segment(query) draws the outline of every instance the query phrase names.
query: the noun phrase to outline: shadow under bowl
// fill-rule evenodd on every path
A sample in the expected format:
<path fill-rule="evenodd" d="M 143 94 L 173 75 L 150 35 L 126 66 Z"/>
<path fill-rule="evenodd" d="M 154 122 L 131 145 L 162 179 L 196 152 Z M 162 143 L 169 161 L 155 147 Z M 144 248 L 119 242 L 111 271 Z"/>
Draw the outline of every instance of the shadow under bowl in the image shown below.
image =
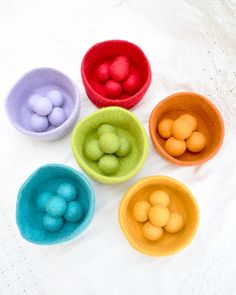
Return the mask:
<path fill-rule="evenodd" d="M 218 151 L 223 143 L 224 133 L 224 123 L 220 113 L 213 103 L 203 96 L 199 94 L 190 92 L 179 92 L 171 95 L 164 99 L 155 107 L 150 116 L 149 123 L 149 130 L 152 142 L 156 150 L 166 159 L 175 164 L 183 166 L 198 165 L 210 160 Z M 196 153 L 192 153 L 187 150 L 184 154 L 178 157 L 174 157 L 167 153 L 165 146 L 166 139 L 163 139 L 159 134 L 157 130 L 157 126 L 162 119 L 169 118 L 175 120 L 181 115 L 186 113 L 191 114 L 197 119 L 198 125 L 197 130 L 203 133 L 206 138 L 206 147 L 200 152 Z"/>
<path fill-rule="evenodd" d="M 73 169 L 67 166 L 59 164 L 49 164 L 39 168 L 24 182 L 19 191 L 18 194 L 16 209 L 16 221 L 21 234 L 23 238 L 32 243 L 43 245 L 49 245 L 61 243 L 72 239 L 84 231 L 92 219 L 94 211 L 94 193 L 90 184 L 85 176 Z M 46 230 L 43 225 L 43 220 L 44 212 L 40 211 L 37 206 L 37 197 L 43 192 L 49 192 L 56 194 L 57 186 L 64 182 L 68 182 L 72 184 L 76 187 L 79 201 L 83 211 L 83 217 L 79 222 L 73 223 L 67 222 L 65 221 L 63 226 L 58 232 L 50 232 Z"/>
<path fill-rule="evenodd" d="M 191 242 L 195 235 L 199 224 L 199 211 L 198 206 L 190 190 L 182 183 L 172 178 L 164 176 L 150 176 L 152 177 L 147 177 L 139 181 L 126 192 L 120 204 L 119 211 L 119 220 L 121 228 L 131 246 L 140 252 L 147 255 L 154 256 L 164 256 L 171 255 L 178 252 L 188 245 Z M 170 195 L 170 203 L 169 207 L 170 211 L 176 211 L 182 215 L 184 222 L 183 228 L 178 232 L 174 234 L 171 234 L 165 231 L 160 239 L 156 241 L 152 241 L 148 240 L 144 237 L 142 229 L 143 223 L 136 221 L 133 215 L 133 207 L 137 201 L 148 201 L 150 194 L 157 190 L 164 190 Z"/>

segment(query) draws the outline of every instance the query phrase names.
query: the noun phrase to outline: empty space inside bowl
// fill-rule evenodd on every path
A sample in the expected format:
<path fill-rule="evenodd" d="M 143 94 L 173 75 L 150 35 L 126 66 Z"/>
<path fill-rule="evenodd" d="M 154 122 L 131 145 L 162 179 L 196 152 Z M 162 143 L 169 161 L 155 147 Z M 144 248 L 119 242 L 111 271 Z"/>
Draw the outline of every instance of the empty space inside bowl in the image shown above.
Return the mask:
<path fill-rule="evenodd" d="M 90 191 L 82 180 L 69 170 L 67 170 L 60 168 L 54 169 L 51 167 L 44 167 L 46 168 L 41 168 L 32 175 L 23 186 L 18 197 L 17 210 L 17 222 L 23 237 L 32 242 L 40 244 L 52 244 L 69 239 L 75 235 L 80 231 L 83 224 L 87 218 L 88 212 L 91 205 L 89 197 Z M 56 195 L 57 188 L 60 184 L 67 182 L 73 184 L 77 190 L 77 197 L 75 200 L 79 202 L 83 210 L 83 217 L 78 223 L 72 223 L 65 221 L 63 226 L 58 232 L 52 232 L 46 231 L 43 225 L 43 217 L 45 213 L 39 210 L 36 204 L 38 196 L 43 192 L 50 192 Z"/>
<path fill-rule="evenodd" d="M 166 139 L 163 139 L 159 134 L 157 130 L 157 125 L 161 120 L 169 118 L 175 120 L 181 115 L 187 113 L 193 115 L 197 119 L 198 125 L 197 131 L 202 132 L 206 138 L 206 145 L 204 149 L 200 152 L 196 153 L 189 152 L 188 150 L 182 155 L 176 158 L 182 161 L 195 161 L 206 158 L 212 153 L 219 144 L 222 133 L 222 127 L 216 112 L 213 107 L 200 97 L 196 95 L 192 96 L 192 95 L 181 94 L 173 97 L 167 100 L 157 108 L 156 113 L 156 117 L 155 124 L 151 127 L 156 129 L 155 134 L 156 134 L 156 138 L 159 143 L 164 150 Z"/>
<path fill-rule="evenodd" d="M 131 152 L 125 157 L 119 158 L 119 168 L 115 174 L 111 177 L 118 177 L 123 176 L 127 174 L 138 165 L 140 157 L 144 151 L 144 144 L 142 132 L 141 128 L 132 116 L 128 113 L 121 111 L 117 109 L 108 111 L 104 108 L 104 112 L 101 111 L 91 116 L 82 122 L 76 131 L 73 141 L 75 145 L 78 158 L 85 162 L 87 166 L 97 173 L 105 176 L 98 167 L 97 163 L 89 160 L 84 153 L 84 149 L 86 142 L 92 139 L 97 138 L 97 129 L 101 124 L 107 123 L 113 125 L 116 129 L 117 134 L 123 136 L 128 139 L 132 147 Z"/>
<path fill-rule="evenodd" d="M 97 67 L 105 62 L 112 64 L 113 60 L 118 56 L 122 55 L 127 57 L 130 61 L 130 72 L 135 72 L 139 77 L 141 82 L 139 90 L 140 90 L 147 80 L 149 68 L 146 58 L 141 50 L 135 45 L 128 42 L 116 41 L 115 40 L 115 44 L 112 40 L 111 42 L 105 42 L 102 44 L 98 44 L 92 47 L 88 52 L 85 57 L 84 66 L 84 70 L 87 80 L 90 84 L 91 88 L 97 93 L 104 97 L 106 97 L 105 89 L 103 84 L 97 79 L 96 72 Z M 133 95 L 123 92 L 117 99 L 125 99 Z"/>
<path fill-rule="evenodd" d="M 34 131 L 30 125 L 30 120 L 33 113 L 28 106 L 28 100 L 33 94 L 37 94 L 41 96 L 46 96 L 47 93 L 52 90 L 58 90 L 64 96 L 64 101 L 63 108 L 68 118 L 71 114 L 74 108 L 75 104 L 76 96 L 76 92 L 72 83 L 65 75 L 55 70 L 51 69 L 38 69 L 28 73 L 19 80 L 10 93 L 8 97 L 7 104 L 7 108 L 10 118 L 18 127 L 34 132 Z M 57 127 L 50 125 L 46 131 L 49 131 Z"/>
<path fill-rule="evenodd" d="M 176 184 L 169 184 L 167 180 L 163 180 L 158 184 L 149 184 L 145 185 L 140 189 L 135 190 L 130 197 L 130 200 L 123 212 L 124 222 L 127 230 L 130 234 L 132 242 L 140 248 L 144 249 L 152 253 L 164 253 L 168 254 L 169 251 L 174 251 L 182 247 L 183 241 L 187 240 L 192 235 L 192 231 L 196 226 L 197 215 L 197 211 L 195 205 L 188 192 L 183 189 L 180 185 Z M 144 237 L 142 228 L 144 223 L 137 222 L 133 215 L 133 207 L 137 201 L 148 201 L 150 194 L 157 190 L 163 190 L 169 194 L 170 198 L 170 204 L 168 207 L 170 211 L 176 212 L 180 213 L 184 221 L 184 225 L 182 229 L 178 232 L 174 234 L 170 234 L 164 230 L 162 237 L 157 241 L 152 241 L 148 240 Z"/>

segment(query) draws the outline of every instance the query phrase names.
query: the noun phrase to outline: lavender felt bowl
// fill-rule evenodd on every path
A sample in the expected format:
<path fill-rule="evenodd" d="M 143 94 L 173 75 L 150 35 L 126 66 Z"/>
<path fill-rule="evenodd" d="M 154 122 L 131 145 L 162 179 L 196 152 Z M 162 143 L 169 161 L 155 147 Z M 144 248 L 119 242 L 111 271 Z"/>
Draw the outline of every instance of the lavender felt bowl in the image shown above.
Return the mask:
<path fill-rule="evenodd" d="M 5 103 L 6 111 L 12 125 L 22 133 L 40 140 L 49 141 L 58 139 L 66 135 L 73 127 L 76 123 L 80 108 L 80 100 L 78 88 L 73 81 L 63 73 L 51 68 L 38 68 L 26 73 L 14 86 L 7 97 Z M 48 93 L 53 90 L 57 90 L 63 95 L 64 99 L 63 109 L 66 114 L 66 120 L 58 127 L 49 123 L 47 129 L 42 132 L 35 131 L 32 127 L 31 119 L 34 112 L 29 107 L 28 100 L 34 94 L 46 97 Z"/>

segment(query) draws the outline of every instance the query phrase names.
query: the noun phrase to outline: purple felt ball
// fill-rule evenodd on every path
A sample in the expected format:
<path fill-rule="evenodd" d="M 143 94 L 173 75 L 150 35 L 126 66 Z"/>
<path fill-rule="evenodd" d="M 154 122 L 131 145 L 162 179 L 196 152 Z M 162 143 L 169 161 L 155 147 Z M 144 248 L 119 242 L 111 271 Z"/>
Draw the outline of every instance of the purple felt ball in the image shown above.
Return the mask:
<path fill-rule="evenodd" d="M 60 107 L 62 106 L 64 102 L 64 98 L 60 91 L 56 90 L 52 90 L 48 92 L 46 97 L 50 100 L 54 107 Z"/>
<path fill-rule="evenodd" d="M 28 106 L 32 112 L 33 110 L 34 112 L 34 105 L 36 101 L 41 99 L 41 96 L 36 94 L 34 94 L 30 96 L 28 100 Z"/>
<path fill-rule="evenodd" d="M 33 130 L 37 132 L 43 132 L 48 128 L 49 124 L 47 117 L 36 115 L 38 114 L 34 114 L 31 116 L 30 123 L 30 124 Z"/>
<path fill-rule="evenodd" d="M 53 106 L 50 100 L 44 97 L 41 97 L 41 98 L 35 101 L 34 104 L 34 109 L 35 113 L 41 116 L 47 116 L 52 110 Z"/>
<path fill-rule="evenodd" d="M 51 112 L 48 117 L 50 124 L 51 124 L 56 127 L 57 127 L 63 124 L 67 118 L 67 117 L 63 108 L 58 107 L 54 107 L 52 111 Z"/>

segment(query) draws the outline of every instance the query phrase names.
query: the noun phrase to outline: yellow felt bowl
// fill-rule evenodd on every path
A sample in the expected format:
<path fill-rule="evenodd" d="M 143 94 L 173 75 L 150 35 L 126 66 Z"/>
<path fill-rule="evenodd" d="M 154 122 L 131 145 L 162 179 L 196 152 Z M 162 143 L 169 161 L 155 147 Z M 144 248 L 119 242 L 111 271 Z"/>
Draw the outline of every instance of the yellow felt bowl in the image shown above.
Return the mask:
<path fill-rule="evenodd" d="M 126 192 L 121 202 L 119 209 L 119 220 L 121 228 L 132 247 L 145 254 L 153 256 L 167 256 L 178 252 L 188 245 L 194 237 L 198 227 L 199 221 L 199 211 L 198 206 L 190 190 L 182 183 L 172 178 L 164 176 L 153 176 L 151 177 L 147 177 L 139 181 Z M 143 234 L 142 228 L 143 224 L 135 220 L 132 213 L 133 207 L 137 201 L 143 200 L 147 201 L 151 193 L 156 190 L 165 190 L 170 196 L 170 203 L 169 207 L 170 211 L 176 211 L 182 215 L 184 222 L 183 228 L 178 232 L 174 234 L 170 234 L 165 231 L 162 236 L 158 241 L 151 241 L 146 239 Z"/>

